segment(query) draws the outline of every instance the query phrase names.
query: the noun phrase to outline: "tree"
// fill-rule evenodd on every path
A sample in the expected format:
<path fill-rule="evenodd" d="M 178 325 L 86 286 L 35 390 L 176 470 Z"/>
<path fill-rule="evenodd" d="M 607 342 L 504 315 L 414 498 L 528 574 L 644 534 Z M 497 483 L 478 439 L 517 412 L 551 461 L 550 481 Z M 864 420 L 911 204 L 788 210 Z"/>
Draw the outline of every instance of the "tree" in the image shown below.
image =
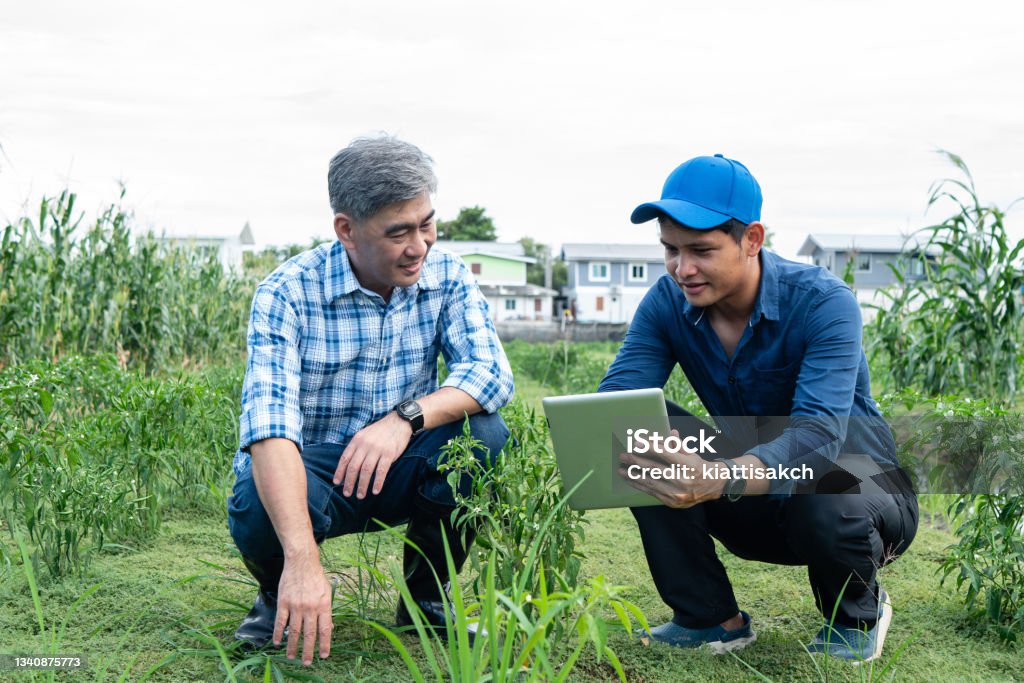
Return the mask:
<path fill-rule="evenodd" d="M 456 218 L 449 221 L 437 220 L 437 227 L 438 239 L 465 241 L 475 240 L 484 241 L 494 241 L 498 238 L 492 218 L 486 215 L 486 211 L 482 206 L 462 207 Z"/>
<path fill-rule="evenodd" d="M 536 263 L 527 266 L 527 282 L 539 286 L 544 286 L 544 272 L 546 259 L 551 258 L 550 249 L 547 245 L 538 242 L 530 237 L 523 237 L 519 241 L 523 248 L 525 256 L 537 259 Z M 567 285 L 567 266 L 565 262 L 560 260 L 553 260 L 552 265 L 552 276 L 551 287 L 557 291 Z"/>

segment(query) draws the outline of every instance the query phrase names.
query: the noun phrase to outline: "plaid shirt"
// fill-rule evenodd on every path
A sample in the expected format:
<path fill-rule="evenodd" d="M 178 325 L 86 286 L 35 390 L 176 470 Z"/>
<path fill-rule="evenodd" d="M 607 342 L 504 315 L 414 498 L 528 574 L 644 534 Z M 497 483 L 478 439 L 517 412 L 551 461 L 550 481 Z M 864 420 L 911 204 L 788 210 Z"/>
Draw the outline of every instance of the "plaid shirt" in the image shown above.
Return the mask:
<path fill-rule="evenodd" d="M 430 250 L 417 284 L 395 289 L 389 302 L 359 285 L 342 244 L 336 241 L 302 253 L 282 265 L 256 288 L 247 335 L 248 363 L 243 387 L 240 423 L 240 448 L 233 461 L 236 472 L 246 465 L 250 444 L 271 437 L 288 438 L 302 448 L 303 444 L 347 442 L 359 430 L 383 417 L 402 401 L 422 397 L 438 389 L 437 358 L 442 353 L 449 371 L 443 386 L 459 388 L 474 398 L 487 413 L 506 405 L 513 393 L 512 373 L 489 315 L 488 305 L 462 260 L 440 249 Z"/>

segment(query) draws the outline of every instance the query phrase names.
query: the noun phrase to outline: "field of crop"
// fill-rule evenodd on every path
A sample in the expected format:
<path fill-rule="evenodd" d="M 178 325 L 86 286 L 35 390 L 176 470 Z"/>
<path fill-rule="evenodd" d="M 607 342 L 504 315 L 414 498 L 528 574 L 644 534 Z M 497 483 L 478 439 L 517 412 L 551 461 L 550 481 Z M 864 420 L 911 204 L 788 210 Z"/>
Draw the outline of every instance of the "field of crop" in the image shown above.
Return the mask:
<path fill-rule="evenodd" d="M 742 607 L 752 614 L 760 640 L 738 657 L 642 646 L 630 637 L 632 628 L 669 617 L 650 580 L 634 521 L 625 509 L 579 514 L 564 506 L 539 400 L 548 394 L 593 391 L 616 351 L 616 344 L 505 344 L 516 374 L 517 398 L 503 412 L 516 440 L 465 502 L 481 531 L 475 552 L 456 585 L 459 619 L 479 618 L 496 638 L 443 644 L 422 632 L 392 636 L 388 627 L 404 587 L 400 576 L 401 530 L 330 540 L 321 551 L 336 584 L 332 656 L 306 670 L 275 652 L 247 655 L 237 651 L 231 635 L 255 593 L 227 532 L 225 504 L 230 491 L 244 357 L 245 308 L 255 279 L 225 274 L 197 254 L 129 238 L 116 206 L 86 228 L 75 218 L 72 195 L 45 202 L 37 222 L 26 219 L 3 233 L 0 265 L 0 654 L 84 656 L 88 667 L 78 672 L 0 671 L 1 680 L 135 681 L 302 680 L 346 681 L 475 680 L 664 681 L 801 680 L 1024 680 L 1024 546 L 1020 533 L 1020 496 L 925 496 L 922 528 L 910 551 L 880 573 L 896 612 L 883 658 L 872 667 L 856 668 L 807 656 L 801 647 L 820 626 L 803 569 L 745 562 L 720 549 Z M 913 340 L 925 323 L 889 315 L 865 332 L 877 388 L 886 410 L 1005 414 L 1019 411 L 999 372 L 961 368 L 962 382 L 933 387 L 905 382 L 897 335 Z M 665 388 L 669 396 L 695 413 L 704 412 L 683 377 L 676 374 Z M 465 439 L 452 442 L 448 457 L 453 467 L 469 466 Z M 946 376 L 946 356 L 936 356 L 933 371 Z"/>

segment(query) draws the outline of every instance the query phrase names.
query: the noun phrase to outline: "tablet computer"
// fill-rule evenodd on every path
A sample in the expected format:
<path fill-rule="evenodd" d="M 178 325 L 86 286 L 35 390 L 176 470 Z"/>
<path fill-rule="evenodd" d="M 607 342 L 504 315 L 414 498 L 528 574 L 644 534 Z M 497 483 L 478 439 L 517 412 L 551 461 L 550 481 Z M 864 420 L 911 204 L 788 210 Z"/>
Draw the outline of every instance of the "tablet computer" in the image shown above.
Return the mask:
<path fill-rule="evenodd" d="M 570 497 L 567 504 L 576 510 L 663 505 L 657 499 L 636 489 L 623 477 L 618 474 L 620 454 L 627 451 L 628 431 L 644 429 L 668 435 L 670 428 L 662 388 L 651 388 L 598 393 L 550 397 L 542 399 L 564 491 L 570 491 L 582 481 Z"/>

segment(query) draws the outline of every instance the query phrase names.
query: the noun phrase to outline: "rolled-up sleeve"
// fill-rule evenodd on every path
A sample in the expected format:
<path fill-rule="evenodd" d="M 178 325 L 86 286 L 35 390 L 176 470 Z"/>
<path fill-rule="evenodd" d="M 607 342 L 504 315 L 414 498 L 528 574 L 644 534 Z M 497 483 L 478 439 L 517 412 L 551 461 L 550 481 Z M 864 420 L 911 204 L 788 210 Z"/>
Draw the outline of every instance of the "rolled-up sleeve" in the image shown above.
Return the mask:
<path fill-rule="evenodd" d="M 299 401 L 301 365 L 299 354 L 300 320 L 294 308 L 277 288 L 261 285 L 254 296 L 247 336 L 248 359 L 242 394 L 242 411 L 240 419 L 240 451 L 247 452 L 252 444 L 264 439 L 277 437 L 289 439 L 302 449 L 302 420 Z"/>
<path fill-rule="evenodd" d="M 460 389 L 475 399 L 485 412 L 492 413 L 507 404 L 514 392 L 512 372 L 490 316 L 487 302 L 464 265 L 459 261 L 452 288 L 448 292 L 441 318 L 441 348 L 449 373 L 442 386 Z"/>

